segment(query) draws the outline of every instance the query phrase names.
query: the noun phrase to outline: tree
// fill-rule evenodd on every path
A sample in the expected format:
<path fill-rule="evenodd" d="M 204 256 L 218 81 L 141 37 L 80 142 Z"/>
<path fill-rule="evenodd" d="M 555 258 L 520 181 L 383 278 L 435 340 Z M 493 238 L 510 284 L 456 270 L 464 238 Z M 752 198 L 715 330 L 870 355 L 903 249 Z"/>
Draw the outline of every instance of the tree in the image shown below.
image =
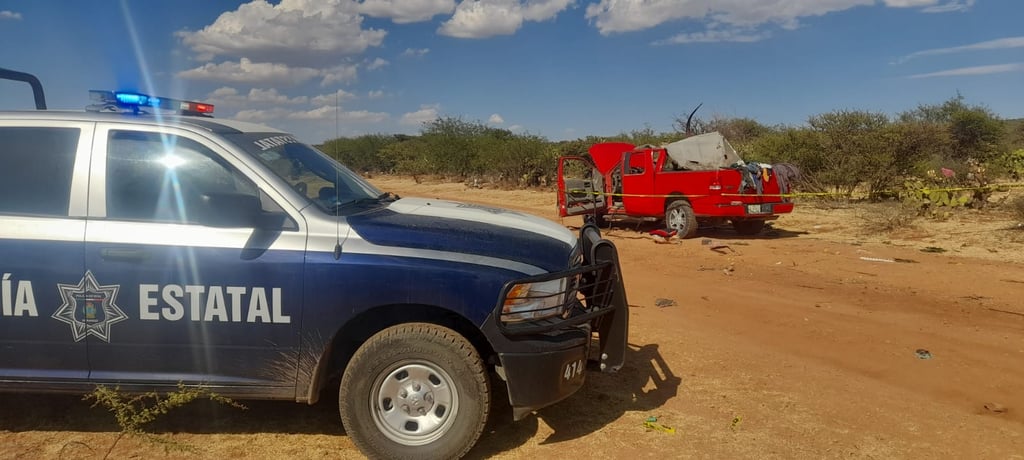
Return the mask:
<path fill-rule="evenodd" d="M 959 94 L 940 104 L 919 105 L 916 109 L 900 114 L 900 121 L 933 123 L 945 125 L 949 136 L 948 159 L 959 162 L 966 162 L 970 160 L 986 163 L 992 160 L 1004 151 L 1004 142 L 1006 138 L 1006 131 L 1002 121 L 986 107 L 978 105 L 968 105 L 963 96 Z"/>

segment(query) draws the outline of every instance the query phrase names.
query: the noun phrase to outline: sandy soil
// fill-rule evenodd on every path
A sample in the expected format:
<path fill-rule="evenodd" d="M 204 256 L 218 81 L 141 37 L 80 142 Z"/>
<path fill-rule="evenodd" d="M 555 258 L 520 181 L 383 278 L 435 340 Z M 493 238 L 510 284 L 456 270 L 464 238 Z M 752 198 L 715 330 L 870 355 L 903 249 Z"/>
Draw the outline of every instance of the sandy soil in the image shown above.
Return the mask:
<path fill-rule="evenodd" d="M 1011 215 L 997 212 L 967 213 L 945 222 L 926 221 L 883 234 L 869 224 L 882 210 L 871 207 L 827 208 L 800 204 L 794 214 L 780 218 L 764 235 L 745 239 L 726 229 L 705 229 L 696 239 L 657 241 L 636 225 L 615 225 L 605 233 L 619 247 L 631 310 L 630 352 L 627 365 L 619 375 L 589 374 L 586 387 L 570 399 L 514 424 L 509 409 L 496 406 L 487 429 L 470 457 L 525 458 L 952 458 L 1024 459 L 1024 246 L 1024 229 L 1015 229 Z M 139 438 L 120 439 L 110 458 L 228 458 L 360 458 L 336 416 L 336 400 L 328 396 L 314 408 L 291 403 L 251 403 L 248 412 L 201 403 L 166 417 L 151 428 L 164 439 L 193 449 L 182 453 Z M 0 458 L 102 458 L 118 433 L 111 416 L 73 397 L 8 395 L 0 395 Z M 527 211 L 556 220 L 553 192 L 477 189 L 458 184 L 416 184 L 406 179 L 376 178 L 379 187 L 405 195 L 464 200 Z M 648 416 L 675 430 L 672 434 L 643 426 Z M 578 217 L 560 221 L 571 228 L 580 224 Z M 925 248 L 942 248 L 943 253 L 923 252 Z"/>

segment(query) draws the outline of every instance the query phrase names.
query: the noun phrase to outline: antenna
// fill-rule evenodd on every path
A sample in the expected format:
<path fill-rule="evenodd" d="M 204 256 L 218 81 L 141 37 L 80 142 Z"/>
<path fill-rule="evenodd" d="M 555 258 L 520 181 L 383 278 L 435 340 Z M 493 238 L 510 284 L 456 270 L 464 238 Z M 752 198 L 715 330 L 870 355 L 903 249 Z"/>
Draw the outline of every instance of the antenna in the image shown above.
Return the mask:
<path fill-rule="evenodd" d="M 340 203 L 339 176 L 339 171 L 335 167 L 335 179 L 334 186 L 336 197 L 334 204 L 336 225 L 336 245 L 333 253 L 335 260 L 339 260 L 342 253 L 342 246 L 340 236 L 340 208 L 337 203 Z M 335 135 L 333 153 L 335 161 L 338 161 L 339 157 L 338 147 L 340 135 L 339 119 L 340 101 L 339 93 L 336 90 L 335 121 Z"/>
<path fill-rule="evenodd" d="M 685 132 L 686 136 L 690 136 L 692 133 L 691 126 L 691 122 L 694 115 L 699 109 L 703 104 L 701 102 L 689 115 L 686 122 L 685 128 Z"/>

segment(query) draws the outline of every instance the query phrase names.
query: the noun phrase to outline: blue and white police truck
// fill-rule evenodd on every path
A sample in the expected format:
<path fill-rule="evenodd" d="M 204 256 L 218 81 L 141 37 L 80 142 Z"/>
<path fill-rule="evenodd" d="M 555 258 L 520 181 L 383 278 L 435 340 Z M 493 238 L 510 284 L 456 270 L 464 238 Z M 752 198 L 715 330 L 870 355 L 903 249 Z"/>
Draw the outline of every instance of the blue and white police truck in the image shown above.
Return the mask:
<path fill-rule="evenodd" d="M 131 93 L 95 91 L 86 111 L 47 111 L 42 85 L 31 74 L 0 69 L 0 77 L 30 84 L 38 110 L 0 112 L 0 391 L 86 393 L 98 385 L 116 386 L 125 391 L 173 391 L 179 383 L 202 386 L 231 398 L 287 400 L 312 404 L 329 384 L 338 382 L 340 416 L 346 432 L 367 456 L 386 458 L 456 458 L 466 454 L 480 436 L 491 406 L 491 378 L 504 380 L 515 420 L 570 396 L 581 387 L 588 367 L 612 373 L 623 365 L 628 329 L 628 309 L 615 247 L 591 224 L 575 234 L 545 219 L 501 209 L 437 200 L 403 198 L 381 191 L 328 156 L 288 134 L 264 126 L 212 118 L 213 105 Z"/>

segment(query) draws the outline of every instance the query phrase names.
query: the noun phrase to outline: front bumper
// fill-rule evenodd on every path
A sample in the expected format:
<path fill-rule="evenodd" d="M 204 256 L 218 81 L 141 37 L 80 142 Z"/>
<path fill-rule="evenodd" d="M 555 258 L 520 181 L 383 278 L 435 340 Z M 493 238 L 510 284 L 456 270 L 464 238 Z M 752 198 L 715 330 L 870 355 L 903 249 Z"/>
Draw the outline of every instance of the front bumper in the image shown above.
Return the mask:
<path fill-rule="evenodd" d="M 616 249 L 610 241 L 601 238 L 599 228 L 589 223 L 579 231 L 583 262 L 579 268 L 510 282 L 505 286 L 496 308 L 485 323 L 483 330 L 498 355 L 500 372 L 506 381 L 515 420 L 520 420 L 533 411 L 560 401 L 573 394 L 584 384 L 587 361 L 596 360 L 602 372 L 615 373 L 623 366 L 628 334 L 628 305 Z M 505 323 L 501 320 L 503 304 L 514 284 L 546 281 L 567 277 L 570 286 L 565 295 L 566 314 L 553 318 L 517 323 Z M 595 332 L 599 343 L 596 348 L 592 346 Z"/>

